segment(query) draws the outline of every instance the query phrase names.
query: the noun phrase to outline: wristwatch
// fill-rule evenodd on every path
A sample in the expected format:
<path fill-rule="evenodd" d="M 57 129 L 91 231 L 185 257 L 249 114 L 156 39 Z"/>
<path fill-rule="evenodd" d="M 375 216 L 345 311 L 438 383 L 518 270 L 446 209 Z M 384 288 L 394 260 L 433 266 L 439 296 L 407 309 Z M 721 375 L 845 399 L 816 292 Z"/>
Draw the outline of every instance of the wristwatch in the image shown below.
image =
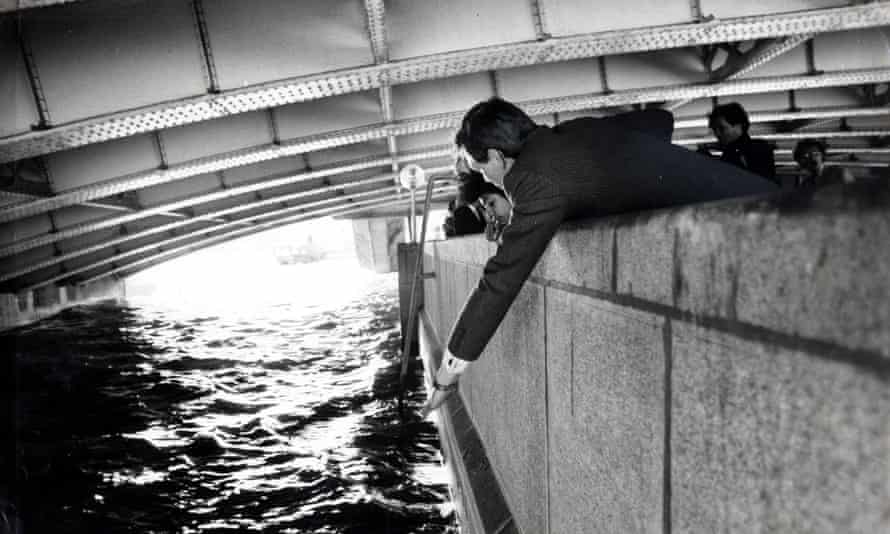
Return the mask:
<path fill-rule="evenodd" d="M 455 391 L 458 387 L 458 381 L 448 385 L 443 385 L 438 383 L 435 377 L 433 377 L 432 385 L 435 390 L 446 392 L 450 392 Z"/>

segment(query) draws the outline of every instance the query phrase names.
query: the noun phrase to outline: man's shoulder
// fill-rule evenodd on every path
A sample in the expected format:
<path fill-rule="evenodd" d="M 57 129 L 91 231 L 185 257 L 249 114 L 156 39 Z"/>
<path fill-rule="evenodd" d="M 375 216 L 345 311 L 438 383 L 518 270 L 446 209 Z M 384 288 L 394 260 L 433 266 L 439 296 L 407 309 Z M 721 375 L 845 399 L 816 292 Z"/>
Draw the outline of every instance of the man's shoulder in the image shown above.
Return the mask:
<path fill-rule="evenodd" d="M 768 141 L 762 139 L 756 138 L 750 138 L 748 145 L 751 149 L 762 151 L 773 151 L 774 148 L 772 143 Z"/>

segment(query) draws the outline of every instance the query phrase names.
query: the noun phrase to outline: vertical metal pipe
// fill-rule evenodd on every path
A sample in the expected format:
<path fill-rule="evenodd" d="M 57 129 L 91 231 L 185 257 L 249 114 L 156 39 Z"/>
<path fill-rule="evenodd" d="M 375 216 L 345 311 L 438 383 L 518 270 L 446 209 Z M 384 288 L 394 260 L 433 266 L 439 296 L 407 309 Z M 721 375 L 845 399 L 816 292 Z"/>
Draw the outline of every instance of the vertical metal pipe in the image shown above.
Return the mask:
<path fill-rule="evenodd" d="M 409 308 L 409 319 L 406 326 L 407 332 L 403 348 L 400 375 L 399 406 L 402 405 L 405 381 L 407 376 L 408 364 L 412 345 L 414 341 L 414 328 L 417 318 L 417 292 L 419 281 L 422 277 L 423 263 L 423 251 L 431 201 L 435 178 L 430 177 L 427 184 L 425 196 L 421 232 L 411 287 L 411 292 Z M 413 197 L 414 188 L 412 188 L 412 197 Z M 412 211 L 414 203 L 412 199 Z"/>
<path fill-rule="evenodd" d="M 409 218 L 410 238 L 411 242 L 416 242 L 416 186 L 412 183 L 411 192 L 411 197 L 410 208 L 411 212 Z"/>

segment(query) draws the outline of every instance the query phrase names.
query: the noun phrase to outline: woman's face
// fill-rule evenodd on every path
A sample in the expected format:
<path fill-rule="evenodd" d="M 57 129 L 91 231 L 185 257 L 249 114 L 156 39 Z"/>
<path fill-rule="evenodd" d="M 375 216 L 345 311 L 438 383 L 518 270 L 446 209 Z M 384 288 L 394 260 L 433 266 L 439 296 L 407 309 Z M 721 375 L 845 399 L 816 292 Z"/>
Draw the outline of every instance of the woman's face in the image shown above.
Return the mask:
<path fill-rule="evenodd" d="M 505 222 L 509 220 L 511 209 L 511 205 L 509 201 L 498 194 L 490 193 L 480 196 L 479 200 L 481 204 L 487 221 L 491 222 L 496 221 Z"/>

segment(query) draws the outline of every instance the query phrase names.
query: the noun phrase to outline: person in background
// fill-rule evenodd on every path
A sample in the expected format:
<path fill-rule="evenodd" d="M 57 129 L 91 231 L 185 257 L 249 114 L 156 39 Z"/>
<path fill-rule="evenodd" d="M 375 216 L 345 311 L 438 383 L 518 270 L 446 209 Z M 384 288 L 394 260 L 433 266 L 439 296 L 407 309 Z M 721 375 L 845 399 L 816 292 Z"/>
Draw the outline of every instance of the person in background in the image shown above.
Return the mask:
<path fill-rule="evenodd" d="M 449 214 L 444 221 L 443 226 L 446 237 L 455 237 L 463 235 L 479 233 L 485 231 L 486 223 L 479 208 L 466 199 L 466 193 L 465 188 L 462 183 L 458 188 L 457 196 L 449 202 L 448 208 Z"/>
<path fill-rule="evenodd" d="M 495 185 L 488 182 L 483 182 L 482 190 L 479 197 L 479 202 L 482 207 L 485 220 L 486 220 L 486 238 L 490 241 L 501 244 L 503 231 L 509 223 L 512 210 L 512 206 L 503 191 Z"/>
<path fill-rule="evenodd" d="M 802 140 L 796 144 L 793 154 L 794 159 L 800 167 L 801 173 L 797 176 L 796 187 L 820 187 L 830 185 L 853 182 L 854 178 L 849 169 L 837 166 L 826 167 L 826 145 L 818 140 Z"/>
<path fill-rule="evenodd" d="M 503 230 L 509 222 L 512 207 L 503 190 L 485 180 L 481 173 L 473 171 L 460 172 L 460 178 L 466 201 L 478 205 L 486 224 L 485 229 L 486 238 L 490 241 L 499 242 Z"/>
<path fill-rule="evenodd" d="M 774 151 L 772 145 L 765 141 L 751 138 L 748 133 L 750 125 L 748 114 L 740 104 L 734 102 L 714 107 L 709 117 L 708 123 L 717 140 L 722 153 L 719 160 L 747 170 L 763 177 L 780 186 L 775 170 Z"/>
<path fill-rule="evenodd" d="M 645 110 L 603 118 L 581 117 L 552 127 L 538 125 L 520 108 L 502 99 L 494 98 L 476 104 L 465 115 L 454 142 L 470 169 L 481 173 L 486 180 L 502 188 L 513 207 L 496 253 L 487 261 L 481 280 L 467 300 L 451 332 L 441 364 L 432 381 L 433 390 L 422 411 L 424 416 L 441 405 L 457 385 L 458 379 L 472 361 L 478 359 L 563 220 L 579 217 L 601 216 L 776 191 L 774 184 L 742 169 L 727 166 L 672 144 L 673 116 L 665 110 Z"/>

